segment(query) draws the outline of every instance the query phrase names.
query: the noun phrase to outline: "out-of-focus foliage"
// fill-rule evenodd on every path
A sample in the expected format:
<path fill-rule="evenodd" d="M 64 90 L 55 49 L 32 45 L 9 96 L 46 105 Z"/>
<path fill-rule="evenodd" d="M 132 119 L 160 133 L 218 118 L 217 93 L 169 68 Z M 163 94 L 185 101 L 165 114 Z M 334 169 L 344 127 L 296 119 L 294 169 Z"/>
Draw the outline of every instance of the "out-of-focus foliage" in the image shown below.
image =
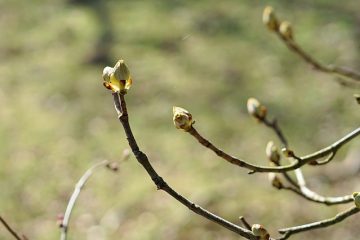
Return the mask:
<path fill-rule="evenodd" d="M 260 223 L 276 236 L 276 229 L 327 218 L 346 208 L 345 206 L 326 207 L 305 201 L 290 193 L 276 190 L 268 184 L 266 174 L 247 175 L 247 171 L 230 165 L 196 143 L 189 135 L 175 129 L 172 122 L 172 105 L 184 107 L 192 113 L 198 130 L 226 151 L 255 163 L 267 164 L 265 153 L 266 142 L 272 140 L 279 144 L 273 133 L 247 115 L 246 100 L 254 96 L 267 106 L 270 115 L 277 116 L 294 150 L 301 155 L 317 150 L 333 142 L 359 125 L 359 108 L 352 96 L 360 89 L 344 88 L 335 81 L 335 77 L 315 72 L 287 49 L 261 22 L 262 9 L 267 5 L 273 5 L 278 17 L 292 21 L 296 40 L 321 61 L 360 69 L 359 44 L 359 5 L 357 0 L 344 1 L 255 1 L 251 0 L 195 1 L 164 0 L 150 1 L 22 0 L 0 0 L 0 9 L 0 214 L 31 239 L 59 239 L 55 216 L 64 211 L 75 183 L 87 168 L 101 159 L 118 160 L 127 145 L 123 132 L 116 118 L 111 96 L 102 86 L 102 70 L 106 65 L 113 66 L 120 57 L 126 60 L 134 80 L 131 90 L 127 96 L 132 126 L 139 143 L 160 173 L 174 188 L 197 203 L 236 223 L 239 215 L 244 215 L 252 223 Z M 193 214 L 162 192 L 157 192 L 148 177 L 133 157 L 122 165 L 117 175 L 104 170 L 96 173 L 81 194 L 70 225 L 69 239 L 142 239 L 239 239 L 236 235 Z M 305 174 L 311 187 L 326 195 L 345 195 L 359 190 L 359 182 L 343 179 L 345 164 L 355 164 L 359 157 L 359 140 L 355 140 L 343 149 L 331 165 L 318 168 L 304 167 Z M 295 236 L 291 239 L 359 239 L 359 215 L 336 226 Z M 0 239 L 10 239 L 9 234 L 0 226 Z"/>

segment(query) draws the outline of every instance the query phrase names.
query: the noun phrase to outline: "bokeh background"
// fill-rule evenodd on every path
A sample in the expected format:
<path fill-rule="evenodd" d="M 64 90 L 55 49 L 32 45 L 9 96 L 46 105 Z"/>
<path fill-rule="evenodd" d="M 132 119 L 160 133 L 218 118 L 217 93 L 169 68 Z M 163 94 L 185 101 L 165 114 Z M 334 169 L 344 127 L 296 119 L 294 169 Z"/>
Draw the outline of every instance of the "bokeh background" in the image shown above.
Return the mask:
<path fill-rule="evenodd" d="M 270 140 L 278 141 L 272 132 L 247 115 L 246 98 L 256 97 L 268 107 L 270 116 L 276 116 L 290 142 L 290 146 L 301 156 L 326 146 L 359 126 L 359 108 L 352 95 L 359 91 L 359 86 L 342 87 L 336 77 L 316 72 L 292 53 L 262 25 L 261 18 L 263 7 L 272 5 L 281 19 L 287 19 L 293 23 L 296 40 L 320 61 L 360 69 L 360 22 L 358 1 L 312 0 L 299 1 L 209 0 L 186 1 L 174 0 L 141 1 L 63 0 L 0 0 L 0 214 L 17 230 L 27 235 L 28 239 L 59 239 L 59 229 L 56 223 L 57 216 L 64 211 L 75 184 L 87 168 L 102 160 L 121 161 L 127 143 L 114 111 L 111 94 L 102 85 L 101 73 L 105 65 L 113 66 L 120 57 L 126 60 L 134 78 L 134 83 L 127 97 L 133 131 L 143 151 L 147 153 L 155 167 L 171 186 L 196 203 L 233 222 L 242 214 L 252 223 L 260 223 L 266 226 L 273 236 L 277 236 L 277 229 L 329 218 L 349 206 L 328 207 L 305 201 L 289 192 L 276 190 L 270 186 L 266 174 L 247 175 L 247 171 L 228 164 L 201 146 L 189 135 L 174 128 L 172 121 L 172 105 L 188 108 L 196 120 L 196 127 L 206 137 L 226 151 L 254 163 L 268 164 L 264 154 L 266 143 Z M 101 240 L 106 239 L 217 239 L 221 240 L 240 239 L 236 235 L 192 213 L 164 193 L 156 189 L 140 165 L 132 157 L 121 165 L 116 174 L 100 168 L 90 180 L 79 198 L 70 223 L 69 239 Z M 334 196 L 349 194 L 358 189 L 360 139 L 356 139 L 344 147 L 330 165 L 317 168 L 307 166 L 303 169 L 310 187 L 322 194 Z M 331 228 L 296 235 L 291 239 L 359 239 L 359 216 L 355 216 Z M 11 239 L 10 234 L 0 227 L 0 239 Z"/>

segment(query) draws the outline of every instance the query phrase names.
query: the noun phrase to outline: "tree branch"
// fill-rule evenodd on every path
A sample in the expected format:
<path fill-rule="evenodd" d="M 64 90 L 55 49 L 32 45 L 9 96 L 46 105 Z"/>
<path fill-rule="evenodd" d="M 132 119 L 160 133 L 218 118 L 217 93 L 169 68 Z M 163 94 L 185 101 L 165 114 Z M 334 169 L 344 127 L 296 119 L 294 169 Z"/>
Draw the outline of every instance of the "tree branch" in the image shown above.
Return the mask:
<path fill-rule="evenodd" d="M 335 217 L 315 222 L 299 226 L 292 227 L 288 228 L 280 229 L 278 233 L 285 234 L 285 235 L 277 239 L 280 240 L 284 240 L 290 237 L 291 235 L 302 232 L 320 228 L 324 228 L 333 225 L 342 221 L 348 217 L 357 213 L 360 211 L 360 209 L 355 206 L 347 210 L 336 215 Z"/>
<path fill-rule="evenodd" d="M 162 177 L 157 173 L 149 161 L 148 156 L 140 150 L 133 134 L 129 123 L 129 119 L 127 110 L 124 93 L 120 92 L 121 93 L 113 93 L 114 103 L 120 121 L 122 125 L 124 130 L 130 147 L 133 153 L 138 161 L 143 167 L 151 178 L 158 190 L 163 190 L 175 199 L 195 213 L 201 216 L 226 228 L 229 230 L 238 234 L 245 238 L 252 240 L 256 240 L 257 239 L 250 230 L 243 228 L 220 217 L 197 205 L 191 202 L 187 199 L 178 193 L 166 183 Z"/>
<path fill-rule="evenodd" d="M 318 159 L 338 150 L 342 146 L 360 134 L 360 127 L 356 129 L 352 132 L 347 135 L 336 142 L 325 148 L 316 152 L 297 159 L 292 163 L 288 165 L 271 167 L 267 166 L 260 166 L 249 163 L 241 159 L 232 156 L 226 153 L 214 145 L 209 141 L 202 136 L 193 126 L 188 132 L 189 133 L 198 140 L 200 144 L 207 148 L 211 150 L 220 157 L 232 164 L 251 170 L 250 174 L 251 173 L 258 172 L 281 172 L 279 173 L 290 171 L 297 169 L 311 161 Z"/>
<path fill-rule="evenodd" d="M 15 230 L 13 230 L 10 226 L 5 220 L 5 219 L 0 216 L 0 221 L 4 226 L 11 234 L 15 239 L 20 240 L 27 240 L 27 237 L 24 235 L 22 235 L 22 238 L 17 234 Z"/>
<path fill-rule="evenodd" d="M 91 166 L 83 175 L 77 183 L 76 183 L 74 191 L 69 200 L 64 216 L 60 225 L 61 229 L 61 233 L 60 240 L 65 240 L 67 239 L 67 235 L 69 224 L 70 219 L 72 211 L 75 205 L 76 201 L 79 196 L 82 189 L 85 185 L 96 169 L 105 166 L 114 171 L 118 170 L 117 169 L 116 167 L 112 166 L 110 162 L 106 160 L 104 160 Z"/>
<path fill-rule="evenodd" d="M 338 76 L 343 77 L 357 81 L 360 81 L 360 73 L 350 69 L 346 67 L 339 67 L 331 65 L 326 66 L 316 60 L 302 49 L 294 40 L 287 38 L 285 38 L 279 31 L 275 31 L 279 37 L 285 44 L 289 49 L 300 57 L 307 63 L 312 66 L 315 70 L 326 73 L 334 74 Z"/>

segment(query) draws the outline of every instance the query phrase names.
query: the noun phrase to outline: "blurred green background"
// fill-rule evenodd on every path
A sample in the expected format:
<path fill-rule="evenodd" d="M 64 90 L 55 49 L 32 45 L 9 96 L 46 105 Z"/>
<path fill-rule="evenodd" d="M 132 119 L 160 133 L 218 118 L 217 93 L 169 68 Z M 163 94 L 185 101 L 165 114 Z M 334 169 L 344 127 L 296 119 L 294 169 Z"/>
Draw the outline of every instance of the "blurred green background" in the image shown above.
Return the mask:
<path fill-rule="evenodd" d="M 75 184 L 87 168 L 103 159 L 119 161 L 127 144 L 123 131 L 116 117 L 110 92 L 102 86 L 101 72 L 106 65 L 113 66 L 120 57 L 125 59 L 133 75 L 134 83 L 127 97 L 132 127 L 139 144 L 159 172 L 171 186 L 196 203 L 237 224 L 239 215 L 244 215 L 249 222 L 264 224 L 273 236 L 277 236 L 277 229 L 331 217 L 348 206 L 329 207 L 308 202 L 286 191 L 279 191 L 271 187 L 265 174 L 247 175 L 247 171 L 228 164 L 201 146 L 189 135 L 174 128 L 172 121 L 172 105 L 184 107 L 194 115 L 198 131 L 225 151 L 254 163 L 267 164 L 264 152 L 266 144 L 270 139 L 280 144 L 272 132 L 247 115 L 246 98 L 256 97 L 268 107 L 270 116 L 276 116 L 296 153 L 303 155 L 327 146 L 359 125 L 359 108 L 352 96 L 360 87 L 342 87 L 335 77 L 316 72 L 287 49 L 261 22 L 262 9 L 271 4 L 276 10 L 278 17 L 292 21 L 297 41 L 321 61 L 360 69 L 360 7 L 357 0 L 342 2 L 333 0 L 303 1 L 206 0 L 191 1 L 169 0 L 146 1 L 58 0 L 0 0 L 0 122 L 0 214 L 18 231 L 26 234 L 29 239 L 58 239 L 60 234 L 56 222 L 57 215 L 64 211 Z M 219 239 L 224 240 L 240 238 L 236 235 L 194 214 L 164 193 L 158 192 L 140 165 L 132 158 L 121 164 L 117 174 L 101 169 L 95 173 L 82 192 L 70 223 L 69 239 L 99 240 L 104 239 Z M 336 196 L 359 191 L 358 170 L 360 139 L 356 139 L 341 150 L 330 165 L 317 168 L 306 166 L 304 171 L 310 186 L 322 194 Z M 333 227 L 297 235 L 290 239 L 358 239 L 360 216 L 355 216 Z M 11 239 L 10 234 L 0 227 L 0 239 Z"/>

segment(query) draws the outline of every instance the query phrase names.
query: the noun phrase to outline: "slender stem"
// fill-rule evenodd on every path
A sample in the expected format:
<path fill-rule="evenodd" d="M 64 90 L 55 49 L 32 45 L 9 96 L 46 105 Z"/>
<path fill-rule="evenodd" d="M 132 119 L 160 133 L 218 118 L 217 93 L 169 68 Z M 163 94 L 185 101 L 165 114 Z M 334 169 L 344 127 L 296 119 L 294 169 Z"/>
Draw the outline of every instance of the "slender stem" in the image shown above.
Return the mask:
<path fill-rule="evenodd" d="M 260 166 L 249 163 L 243 160 L 230 155 L 218 148 L 209 141 L 202 136 L 194 127 L 192 127 L 188 132 L 198 140 L 200 144 L 201 144 L 205 147 L 210 149 L 216 154 L 220 157 L 229 162 L 240 167 L 246 168 L 255 172 L 284 172 L 291 171 L 297 169 L 313 160 L 326 156 L 331 153 L 338 150 L 342 146 L 360 134 L 360 127 L 355 130 L 347 135 L 336 142 L 325 148 L 314 153 L 300 158 L 296 160 L 288 165 L 271 167 L 272 166 Z"/>
<path fill-rule="evenodd" d="M 246 228 L 247 229 L 251 231 L 251 226 L 245 218 L 244 216 L 240 216 L 239 218 L 242 223 Z"/>
<path fill-rule="evenodd" d="M 278 32 L 276 32 L 277 34 L 280 38 L 292 52 L 296 53 L 299 56 L 307 63 L 313 67 L 316 70 L 326 73 L 334 74 L 336 75 L 357 81 L 360 81 L 360 73 L 345 67 L 330 66 L 326 66 L 322 64 L 318 61 L 316 60 L 303 50 L 294 40 L 288 39 L 284 37 Z"/>
<path fill-rule="evenodd" d="M 267 127 L 271 128 L 276 134 L 281 142 L 285 148 L 288 148 L 288 142 L 286 138 L 278 124 L 277 120 L 275 119 L 271 121 L 269 120 L 266 117 L 259 120 L 264 123 Z"/>
<path fill-rule="evenodd" d="M 292 235 L 298 233 L 306 231 L 309 231 L 314 229 L 323 228 L 336 224 L 342 221 L 348 217 L 357 213 L 360 211 L 360 209 L 355 206 L 354 206 L 345 211 L 338 214 L 334 217 L 327 219 L 307 224 L 288 228 L 281 229 L 280 228 L 279 233 L 284 234 L 286 234 L 277 240 L 282 240 L 286 239 Z"/>
<path fill-rule="evenodd" d="M 76 201 L 79 196 L 82 189 L 96 169 L 100 167 L 107 166 L 109 163 L 109 161 L 105 160 L 91 166 L 83 175 L 77 183 L 76 183 L 74 191 L 71 196 L 66 208 L 66 209 L 61 225 L 61 234 L 60 239 L 62 240 L 66 240 L 68 231 L 69 223 L 72 211 L 75 205 Z"/>
<path fill-rule="evenodd" d="M 300 157 L 301 159 L 307 163 L 313 160 L 314 160 L 327 156 L 332 153 L 337 151 L 339 149 L 344 145 L 356 137 L 360 134 L 360 127 L 357 128 L 345 136 L 329 146 L 311 154 L 304 156 Z"/>
<path fill-rule="evenodd" d="M 281 189 L 286 189 L 291 191 L 301 196 L 310 201 L 327 205 L 343 204 L 348 203 L 353 201 L 352 195 L 348 195 L 337 197 L 326 197 L 319 194 L 313 191 L 306 186 L 306 182 L 303 174 L 300 167 L 294 171 L 298 182 L 294 182 L 286 172 L 282 173 L 285 178 L 293 187 L 284 187 Z M 280 140 L 284 146 L 284 147 L 288 148 L 288 143 L 283 133 L 276 120 L 270 121 L 266 118 L 260 119 L 265 125 L 274 130 Z M 337 149 L 330 153 L 330 154 L 326 159 L 320 162 L 320 161 L 314 162 L 318 165 L 322 165 L 327 163 L 331 161 L 335 155 L 337 150 Z M 294 156 L 298 161 L 302 161 L 302 159 L 294 155 Z M 276 166 L 280 166 L 279 164 Z"/>
<path fill-rule="evenodd" d="M 125 99 L 124 93 L 113 93 L 115 107 L 118 114 L 119 119 L 123 127 L 130 147 L 133 153 L 138 161 L 143 167 L 151 178 L 158 190 L 163 190 L 175 199 L 195 213 L 224 227 L 231 231 L 235 232 L 245 238 L 253 240 L 258 239 L 247 229 L 243 228 L 220 217 L 197 205 L 193 203 L 178 193 L 166 183 L 162 177 L 157 173 L 149 161 L 148 156 L 140 150 L 130 127 L 128 114 Z"/>
<path fill-rule="evenodd" d="M 0 216 L 0 221 L 4 226 L 11 234 L 15 239 L 19 240 L 23 240 L 16 232 L 16 231 L 12 229 L 8 223 Z"/>

